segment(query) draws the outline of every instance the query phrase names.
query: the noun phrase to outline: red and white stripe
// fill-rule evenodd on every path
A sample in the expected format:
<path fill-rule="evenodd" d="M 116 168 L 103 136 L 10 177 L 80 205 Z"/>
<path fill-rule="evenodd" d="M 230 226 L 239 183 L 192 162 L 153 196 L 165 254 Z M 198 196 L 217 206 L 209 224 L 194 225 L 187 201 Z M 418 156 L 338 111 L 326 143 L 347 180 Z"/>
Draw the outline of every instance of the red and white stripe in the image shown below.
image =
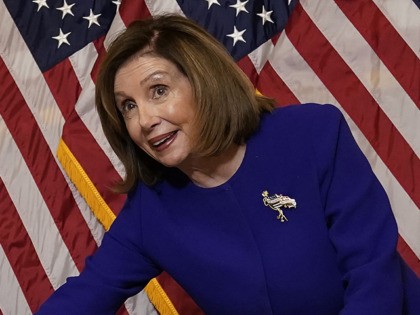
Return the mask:
<path fill-rule="evenodd" d="M 99 183 L 103 182 L 101 177 L 109 175 L 97 171 L 104 168 L 112 171 L 110 176 L 119 177 L 123 174 L 120 164 L 112 154 L 103 134 L 93 107 L 94 85 L 90 72 L 98 55 L 96 48 L 92 43 L 50 71 L 41 73 L 2 0 L 0 6 L 0 118 L 0 219 L 0 261 L 1 265 L 0 298 L 0 311 L 5 314 L 32 314 L 44 300 L 70 276 L 77 275 L 83 267 L 85 258 L 96 249 L 102 238 L 104 230 L 63 170 L 55 156 L 60 138 L 72 137 L 74 131 L 81 133 L 85 145 L 92 149 L 93 155 L 76 146 L 71 147 L 73 154 L 80 153 L 77 157 L 92 179 Z M 153 314 L 153 308 L 143 292 L 126 303 L 126 308 L 130 314 Z M 111 206 L 118 210 L 125 198 L 114 198 L 104 184 L 97 185 Z"/>

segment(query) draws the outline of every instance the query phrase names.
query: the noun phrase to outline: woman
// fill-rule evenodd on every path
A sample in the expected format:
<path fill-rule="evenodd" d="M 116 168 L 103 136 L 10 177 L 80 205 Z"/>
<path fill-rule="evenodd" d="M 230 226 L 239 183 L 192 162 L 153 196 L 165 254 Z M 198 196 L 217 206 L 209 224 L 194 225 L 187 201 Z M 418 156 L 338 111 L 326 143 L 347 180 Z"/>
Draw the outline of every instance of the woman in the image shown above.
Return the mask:
<path fill-rule="evenodd" d="M 128 194 L 127 202 L 96 253 L 87 260 L 85 269 L 79 277 L 69 279 L 42 307 L 40 314 L 113 314 L 126 299 L 140 291 L 149 280 L 165 270 L 181 285 L 207 314 L 398 314 L 419 312 L 420 288 L 417 278 L 402 262 L 396 251 L 397 229 L 387 197 L 356 144 L 340 112 L 334 106 L 310 104 L 275 109 L 273 100 L 255 94 L 252 85 L 231 59 L 222 46 L 199 26 L 183 17 L 168 15 L 134 23 L 114 41 L 102 66 L 97 83 L 96 104 L 106 136 L 125 167 L 127 175 L 117 190 Z"/>

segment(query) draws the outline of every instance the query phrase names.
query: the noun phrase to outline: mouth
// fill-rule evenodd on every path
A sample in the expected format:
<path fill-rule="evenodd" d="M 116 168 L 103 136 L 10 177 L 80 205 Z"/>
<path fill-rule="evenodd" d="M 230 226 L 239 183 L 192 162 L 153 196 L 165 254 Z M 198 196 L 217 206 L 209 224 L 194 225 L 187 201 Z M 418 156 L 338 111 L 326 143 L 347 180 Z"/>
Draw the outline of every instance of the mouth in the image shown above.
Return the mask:
<path fill-rule="evenodd" d="M 177 130 L 151 139 L 149 142 L 152 147 L 157 150 L 160 151 L 164 149 L 170 145 L 175 138 L 178 131 Z"/>

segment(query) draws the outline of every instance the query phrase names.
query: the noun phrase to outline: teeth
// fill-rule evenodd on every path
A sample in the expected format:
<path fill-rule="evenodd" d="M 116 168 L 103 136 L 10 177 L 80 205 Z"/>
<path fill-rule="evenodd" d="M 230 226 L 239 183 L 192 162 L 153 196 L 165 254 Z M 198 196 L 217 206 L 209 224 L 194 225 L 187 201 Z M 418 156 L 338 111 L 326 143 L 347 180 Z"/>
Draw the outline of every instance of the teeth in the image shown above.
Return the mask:
<path fill-rule="evenodd" d="M 169 135 L 168 137 L 164 138 L 161 140 L 154 143 L 153 142 L 153 146 L 156 146 L 154 147 L 158 146 L 168 140 L 173 134 Z"/>
<path fill-rule="evenodd" d="M 153 143 L 153 146 L 158 146 L 167 140 L 169 138 L 165 138 L 157 142 Z"/>

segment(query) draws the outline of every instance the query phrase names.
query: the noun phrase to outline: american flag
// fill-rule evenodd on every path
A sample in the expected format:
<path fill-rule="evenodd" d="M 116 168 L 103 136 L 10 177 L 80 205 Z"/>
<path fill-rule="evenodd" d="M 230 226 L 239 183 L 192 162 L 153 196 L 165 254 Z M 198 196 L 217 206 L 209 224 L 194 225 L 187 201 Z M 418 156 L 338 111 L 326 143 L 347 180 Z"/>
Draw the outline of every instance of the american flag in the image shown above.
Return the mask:
<path fill-rule="evenodd" d="M 125 174 L 123 168 L 104 137 L 94 106 L 94 88 L 98 67 L 111 40 L 133 20 L 166 12 L 177 12 L 198 21 L 223 43 L 260 92 L 275 98 L 280 106 L 307 102 L 330 103 L 336 105 L 344 114 L 360 147 L 367 157 L 389 196 L 399 228 L 400 239 L 398 249 L 405 260 L 420 277 L 420 51 L 420 5 L 418 0 L 326 0 L 320 1 L 192 0 L 102 0 L 98 1 L 78 0 L 0 0 L 0 314 L 32 314 L 41 303 L 70 276 L 78 274 L 83 267 L 85 258 L 98 247 L 104 234 L 122 207 L 126 197 L 113 195 L 108 188 Z M 201 314 L 200 310 L 166 273 L 149 283 L 146 291 L 128 300 L 121 312 L 132 314 L 156 314 L 148 295 L 162 314 Z"/>

